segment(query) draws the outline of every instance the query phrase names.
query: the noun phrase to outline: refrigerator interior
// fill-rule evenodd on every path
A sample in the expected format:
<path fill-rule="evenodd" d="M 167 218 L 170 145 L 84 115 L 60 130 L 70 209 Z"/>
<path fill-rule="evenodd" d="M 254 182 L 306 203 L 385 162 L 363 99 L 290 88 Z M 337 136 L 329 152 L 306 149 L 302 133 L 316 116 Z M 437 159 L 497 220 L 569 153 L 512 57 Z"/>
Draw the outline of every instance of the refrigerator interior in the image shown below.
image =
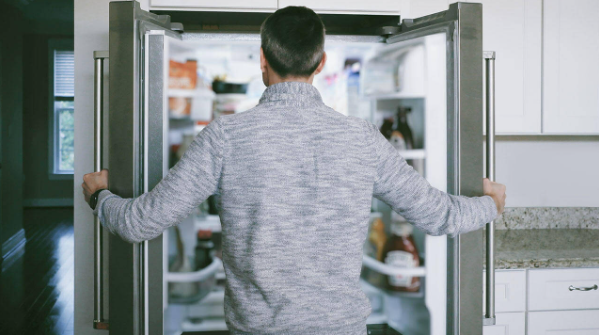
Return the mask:
<path fill-rule="evenodd" d="M 414 136 L 414 149 L 402 152 L 402 156 L 434 186 L 446 191 L 447 164 L 446 143 L 447 86 L 446 81 L 446 38 L 444 32 L 387 45 L 373 40 L 328 37 L 326 42 L 327 62 L 323 72 L 316 76 L 314 82 L 326 104 L 343 114 L 366 119 L 380 127 L 385 118 L 394 117 L 400 107 L 412 109 L 407 118 Z M 259 63 L 260 47 L 258 35 L 247 38 L 232 39 L 165 38 L 166 61 L 185 72 L 184 64 L 191 60 L 197 76 L 195 88 L 191 88 L 185 78 L 165 81 L 164 88 L 167 95 L 164 107 L 168 109 L 168 143 L 164 152 L 171 168 L 184 152 L 186 147 L 208 122 L 222 114 L 245 112 L 255 106 L 264 90 Z M 220 223 L 212 196 L 175 228 L 169 228 L 164 235 L 164 288 L 165 334 L 179 334 L 185 331 L 203 331 L 226 330 L 223 306 L 225 275 L 219 258 L 221 234 Z M 363 273 L 389 273 L 409 278 L 413 276 L 421 278 L 418 292 L 394 292 L 381 285 L 374 284 L 365 275 L 361 280 L 362 288 L 371 301 L 373 312 L 368 320 L 369 325 L 386 323 L 402 332 L 412 334 L 441 334 L 445 332 L 446 260 L 446 241 L 444 237 L 433 237 L 415 228 L 413 234 L 421 261 L 419 266 L 405 270 L 394 268 L 370 257 L 365 257 Z M 200 270 L 194 269 L 198 230 L 211 230 L 214 247 L 214 261 Z M 385 203 L 373 198 L 372 219 L 380 217 L 385 225 L 385 232 L 389 237 L 391 221 L 402 220 Z M 216 86 L 215 77 L 230 84 L 232 93 L 213 93 Z"/>

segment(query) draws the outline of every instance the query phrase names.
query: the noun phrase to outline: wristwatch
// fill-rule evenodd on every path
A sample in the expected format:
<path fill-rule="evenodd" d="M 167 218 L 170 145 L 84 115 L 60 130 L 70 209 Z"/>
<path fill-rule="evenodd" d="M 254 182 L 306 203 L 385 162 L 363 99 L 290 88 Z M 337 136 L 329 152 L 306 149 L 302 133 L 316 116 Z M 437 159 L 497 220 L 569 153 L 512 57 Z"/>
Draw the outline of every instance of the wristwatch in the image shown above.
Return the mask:
<path fill-rule="evenodd" d="M 92 210 L 95 210 L 96 204 L 97 206 L 98 199 L 100 192 L 107 189 L 99 189 L 91 195 L 90 199 L 89 204 Z"/>

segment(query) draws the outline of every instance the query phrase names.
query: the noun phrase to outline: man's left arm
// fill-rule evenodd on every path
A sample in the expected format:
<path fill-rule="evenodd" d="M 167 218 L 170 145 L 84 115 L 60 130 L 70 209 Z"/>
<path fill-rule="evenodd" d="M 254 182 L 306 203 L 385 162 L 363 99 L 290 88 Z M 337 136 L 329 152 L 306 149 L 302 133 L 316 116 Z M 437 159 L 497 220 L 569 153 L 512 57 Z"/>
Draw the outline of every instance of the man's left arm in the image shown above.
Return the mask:
<path fill-rule="evenodd" d="M 135 243 L 155 238 L 161 234 L 167 228 L 177 224 L 188 216 L 191 212 L 211 195 L 217 193 L 218 189 L 222 164 L 223 142 L 223 135 L 219 117 L 206 126 L 194 140 L 182 158 L 152 190 L 136 198 L 130 199 L 124 199 L 106 190 L 100 192 L 94 214 L 100 218 L 101 223 L 113 233 L 117 234 L 130 243 Z M 102 188 L 103 181 L 99 172 L 85 175 L 83 187 L 87 198 L 97 190 Z M 103 185 L 109 184 L 107 179 Z"/>

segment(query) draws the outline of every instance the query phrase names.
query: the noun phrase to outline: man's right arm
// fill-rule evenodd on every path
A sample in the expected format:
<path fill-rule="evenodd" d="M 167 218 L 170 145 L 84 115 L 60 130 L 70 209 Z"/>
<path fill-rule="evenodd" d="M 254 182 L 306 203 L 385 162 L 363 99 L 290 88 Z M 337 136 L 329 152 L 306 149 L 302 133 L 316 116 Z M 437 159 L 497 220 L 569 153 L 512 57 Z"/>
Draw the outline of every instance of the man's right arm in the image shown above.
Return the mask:
<path fill-rule="evenodd" d="M 375 125 L 369 123 L 373 144 L 373 149 L 378 157 L 373 196 L 386 203 L 396 212 L 401 215 L 410 223 L 431 235 L 441 235 L 448 234 L 452 236 L 479 229 L 486 223 L 495 219 L 503 208 L 496 203 L 495 196 L 470 197 L 451 195 L 432 187 L 427 180 L 411 167 L 399 153 L 380 132 Z"/>

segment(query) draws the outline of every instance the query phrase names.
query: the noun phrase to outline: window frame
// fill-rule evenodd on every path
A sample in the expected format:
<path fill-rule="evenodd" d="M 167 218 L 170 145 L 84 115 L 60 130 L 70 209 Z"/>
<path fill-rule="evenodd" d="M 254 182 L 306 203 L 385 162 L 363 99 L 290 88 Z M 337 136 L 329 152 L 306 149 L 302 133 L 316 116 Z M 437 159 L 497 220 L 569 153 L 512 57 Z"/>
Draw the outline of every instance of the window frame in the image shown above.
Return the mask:
<path fill-rule="evenodd" d="M 50 39 L 48 42 L 48 68 L 49 73 L 48 78 L 49 105 L 48 148 L 48 167 L 49 179 L 54 180 L 73 180 L 74 171 L 62 171 L 59 169 L 60 165 L 58 153 L 59 151 L 59 137 L 60 130 L 59 113 L 56 112 L 55 101 L 63 100 L 64 101 L 74 101 L 74 97 L 55 97 L 55 74 L 54 70 L 55 66 L 55 51 L 68 50 L 74 51 L 74 43 L 73 39 L 65 38 L 63 39 Z"/>

